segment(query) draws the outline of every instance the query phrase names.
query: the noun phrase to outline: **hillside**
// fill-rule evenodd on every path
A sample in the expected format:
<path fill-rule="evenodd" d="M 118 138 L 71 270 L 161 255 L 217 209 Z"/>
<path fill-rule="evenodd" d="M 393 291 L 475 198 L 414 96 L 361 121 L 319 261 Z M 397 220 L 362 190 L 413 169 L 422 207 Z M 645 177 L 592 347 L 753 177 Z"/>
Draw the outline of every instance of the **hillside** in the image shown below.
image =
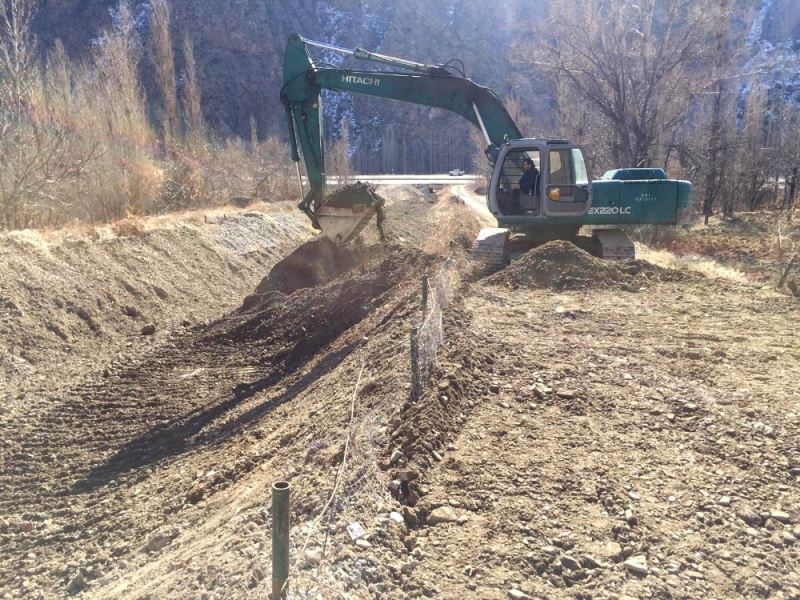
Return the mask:
<path fill-rule="evenodd" d="M 256 117 L 260 135 L 283 134 L 283 116 L 277 93 L 281 85 L 283 48 L 288 35 L 295 31 L 306 37 L 351 48 L 359 46 L 428 63 L 444 62 L 455 57 L 463 60 L 468 76 L 496 90 L 503 98 L 514 94 L 521 98 L 526 115 L 545 122 L 549 119 L 548 94 L 543 82 L 520 74 L 512 59 L 511 48 L 518 40 L 529 39 L 534 24 L 547 16 L 547 0 L 532 2 L 513 0 L 488 10 L 479 0 L 426 2 L 416 0 L 400 3 L 372 3 L 365 0 L 300 0 L 287 10 L 283 3 L 272 0 L 260 3 L 242 1 L 172 0 L 176 46 L 185 31 L 194 40 L 206 115 L 220 132 L 249 136 L 249 117 Z M 364 151 L 362 168 L 376 168 L 368 159 L 391 124 L 398 147 L 407 146 L 409 153 L 429 152 L 433 161 L 442 148 L 469 145 L 468 130 L 453 126 L 453 117 L 428 110 L 364 98 L 328 96 L 326 118 L 329 131 L 338 132 L 342 118 L 350 122 L 351 135 L 358 138 Z M 111 0 L 67 0 L 44 3 L 37 22 L 37 32 L 46 45 L 61 37 L 74 57 L 86 52 L 99 29 L 110 24 Z M 778 45 L 798 38 L 800 10 L 792 0 L 746 0 L 745 5 L 757 3 L 762 20 L 756 28 L 758 38 Z M 140 15 L 146 14 L 147 3 L 135 2 Z M 140 20 L 143 33 L 147 22 L 143 16 Z M 437 134 L 445 139 L 429 143 Z M 325 55 L 325 60 L 334 60 L 334 55 Z M 426 137 L 424 146 L 417 138 Z"/>

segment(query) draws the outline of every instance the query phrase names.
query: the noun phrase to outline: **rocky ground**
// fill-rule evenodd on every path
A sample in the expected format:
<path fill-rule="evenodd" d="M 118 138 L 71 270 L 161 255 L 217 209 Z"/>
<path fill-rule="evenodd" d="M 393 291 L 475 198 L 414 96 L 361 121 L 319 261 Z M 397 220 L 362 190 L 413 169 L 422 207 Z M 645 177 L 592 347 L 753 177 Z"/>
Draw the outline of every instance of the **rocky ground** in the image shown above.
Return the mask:
<path fill-rule="evenodd" d="M 304 245 L 309 231 L 290 214 L 239 216 L 233 223 L 197 224 L 132 240 L 88 241 L 74 251 L 63 243 L 36 250 L 4 238 L 0 250 L 10 267 L 3 279 L 5 388 L 0 471 L 0 598 L 264 598 L 270 582 L 270 484 L 284 478 L 292 484 L 292 598 L 800 598 L 800 448 L 798 444 L 800 352 L 795 326 L 800 306 L 792 297 L 761 287 L 638 262 L 604 265 L 567 245 L 549 244 L 489 278 L 476 275 L 465 254 L 478 223 L 473 211 L 444 191 L 434 196 L 407 187 L 382 190 L 388 201 L 388 245 L 378 246 L 372 232 L 347 260 L 332 260 L 325 246 Z M 443 315 L 445 345 L 421 399 L 410 401 L 409 328 L 432 322 L 420 308 L 420 276 L 435 282 L 446 269 L 450 303 Z M 272 266 L 300 245 L 291 257 L 318 256 L 325 268 L 287 278 L 288 261 Z M 239 240 L 277 240 L 281 243 L 237 253 Z M 265 232 L 244 219 L 292 224 Z M 358 522 L 365 534 L 350 536 L 346 526 Z M 157 334 L 142 336 L 141 328 L 152 322 Z M 240 270 L 233 286 L 228 261 Z M 84 307 L 96 329 L 76 311 Z M 130 303 L 141 316 L 123 312 Z"/>

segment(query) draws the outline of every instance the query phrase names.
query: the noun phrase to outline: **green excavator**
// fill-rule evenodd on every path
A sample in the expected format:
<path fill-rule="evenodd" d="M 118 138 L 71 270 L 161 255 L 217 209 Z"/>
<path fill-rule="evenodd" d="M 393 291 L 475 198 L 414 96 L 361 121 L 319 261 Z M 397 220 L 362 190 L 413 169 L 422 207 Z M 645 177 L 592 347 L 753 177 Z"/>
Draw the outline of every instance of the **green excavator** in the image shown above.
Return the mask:
<path fill-rule="evenodd" d="M 486 154 L 493 168 L 487 186 L 487 206 L 499 226 L 482 230 L 473 247 L 473 257 L 489 265 L 504 265 L 514 249 L 556 239 L 576 240 L 580 227 L 595 226 L 586 248 L 601 257 L 611 259 L 634 258 L 634 245 L 618 226 L 638 224 L 682 225 L 691 221 L 692 183 L 669 179 L 657 169 L 621 169 L 605 180 L 592 181 L 581 148 L 564 140 L 525 138 L 496 94 L 466 77 L 455 61 L 442 65 L 428 65 L 358 49 L 352 50 L 309 40 L 295 34 L 289 37 L 284 58 L 284 81 L 280 96 L 285 107 L 292 154 L 300 178 L 299 147 L 302 151 L 310 187 L 299 206 L 325 235 L 341 244 L 354 238 L 374 215 L 383 218 L 380 198 L 370 194 L 356 194 L 351 198 L 340 194 L 326 195 L 321 89 L 370 95 L 445 109 L 462 116 L 481 131 L 487 143 Z M 387 66 L 393 70 L 358 70 L 334 67 L 312 59 L 311 47 Z"/>

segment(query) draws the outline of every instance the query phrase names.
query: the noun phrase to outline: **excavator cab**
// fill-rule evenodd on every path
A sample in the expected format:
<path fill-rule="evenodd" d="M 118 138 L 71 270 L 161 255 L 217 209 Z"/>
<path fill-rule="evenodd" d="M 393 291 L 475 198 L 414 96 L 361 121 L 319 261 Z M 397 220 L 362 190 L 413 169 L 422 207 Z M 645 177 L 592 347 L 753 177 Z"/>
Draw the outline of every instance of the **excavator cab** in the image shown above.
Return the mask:
<path fill-rule="evenodd" d="M 506 142 L 500 148 L 491 177 L 488 192 L 488 208 L 498 220 L 499 226 L 518 231 L 529 231 L 540 227 L 552 217 L 580 219 L 587 214 L 591 205 L 592 193 L 589 176 L 582 149 L 564 140 L 519 139 Z M 524 163 L 531 160 L 537 172 L 533 189 L 529 187 L 531 176 L 523 181 Z"/>

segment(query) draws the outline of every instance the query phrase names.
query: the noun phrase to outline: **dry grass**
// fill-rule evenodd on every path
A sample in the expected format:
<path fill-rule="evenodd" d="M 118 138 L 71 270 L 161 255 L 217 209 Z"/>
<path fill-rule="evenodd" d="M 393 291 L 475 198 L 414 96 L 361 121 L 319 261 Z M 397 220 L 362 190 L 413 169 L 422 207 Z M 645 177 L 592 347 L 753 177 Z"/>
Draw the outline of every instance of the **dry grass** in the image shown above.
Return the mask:
<path fill-rule="evenodd" d="M 237 140 L 214 139 L 205 132 L 191 40 L 183 40 L 185 71 L 182 75 L 182 102 L 178 102 L 172 45 L 169 35 L 169 11 L 165 2 L 158 2 L 152 20 L 153 61 L 142 61 L 146 41 L 139 38 L 128 3 L 122 0 L 114 12 L 113 27 L 101 32 L 87 61 L 70 60 L 60 43 L 54 45 L 41 69 L 34 60 L 35 42 L 30 27 L 34 13 L 32 0 L 13 0 L 11 8 L 20 18 L 0 25 L 0 49 L 25 48 L 11 67 L 0 63 L 0 229 L 51 228 L 71 223 L 106 223 L 137 216 L 224 205 L 237 196 L 267 201 L 291 197 L 289 150 L 274 137 L 248 146 Z M 148 107 L 139 75 L 147 65 L 155 69 L 162 103 L 160 107 Z M 160 114 L 161 133 L 157 132 L 148 115 Z M 184 112 L 178 115 L 178 103 Z"/>

